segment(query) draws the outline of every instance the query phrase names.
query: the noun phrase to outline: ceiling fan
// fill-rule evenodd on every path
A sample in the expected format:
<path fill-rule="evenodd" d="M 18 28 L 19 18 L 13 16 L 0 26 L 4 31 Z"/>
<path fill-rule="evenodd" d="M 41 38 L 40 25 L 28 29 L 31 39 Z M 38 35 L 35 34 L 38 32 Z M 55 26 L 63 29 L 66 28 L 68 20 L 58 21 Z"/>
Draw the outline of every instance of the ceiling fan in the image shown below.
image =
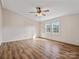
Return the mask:
<path fill-rule="evenodd" d="M 36 12 L 28 12 L 31 13 L 35 13 L 36 16 L 45 16 L 47 15 L 43 13 L 45 12 L 49 12 L 48 8 L 47 10 L 43 10 L 39 7 L 36 7 Z"/>

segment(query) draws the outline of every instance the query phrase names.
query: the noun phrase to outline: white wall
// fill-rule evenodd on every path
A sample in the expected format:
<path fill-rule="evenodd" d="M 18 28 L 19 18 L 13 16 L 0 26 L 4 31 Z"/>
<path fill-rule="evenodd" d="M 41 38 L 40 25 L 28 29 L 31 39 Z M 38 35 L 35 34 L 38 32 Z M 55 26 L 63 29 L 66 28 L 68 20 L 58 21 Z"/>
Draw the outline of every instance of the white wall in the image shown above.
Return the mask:
<path fill-rule="evenodd" d="M 37 35 L 38 37 L 39 33 L 39 22 L 35 21 L 23 16 L 18 14 L 6 9 L 3 9 L 3 17 L 4 15 L 3 21 L 4 35 L 3 41 L 5 42 L 9 41 L 13 41 L 25 39 L 29 39 L 33 38 L 34 35 Z"/>
<path fill-rule="evenodd" d="M 2 41 L 2 9 L 1 4 L 1 0 L 0 1 L 0 45 Z"/>
<path fill-rule="evenodd" d="M 79 15 L 77 14 L 78 15 L 65 16 L 57 18 L 56 19 L 60 21 L 60 34 L 58 35 L 54 35 L 51 33 L 45 33 L 44 30 L 44 24 L 46 23 L 50 23 L 52 20 L 42 22 L 41 25 L 41 37 L 47 38 L 50 39 L 59 41 L 72 44 L 79 45 Z"/>

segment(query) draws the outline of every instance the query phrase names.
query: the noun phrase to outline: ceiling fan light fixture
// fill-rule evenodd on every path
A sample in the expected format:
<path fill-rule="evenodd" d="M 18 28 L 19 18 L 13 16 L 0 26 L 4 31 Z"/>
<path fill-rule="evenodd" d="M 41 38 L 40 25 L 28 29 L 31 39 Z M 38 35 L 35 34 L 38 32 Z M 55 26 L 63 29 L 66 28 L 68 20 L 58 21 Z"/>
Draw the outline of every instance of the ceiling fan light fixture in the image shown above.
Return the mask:
<path fill-rule="evenodd" d="M 45 16 L 47 15 L 43 13 L 45 12 L 49 12 L 48 8 L 47 10 L 43 10 L 39 7 L 36 7 L 36 12 L 29 12 L 31 13 L 35 13 L 36 16 Z"/>
<path fill-rule="evenodd" d="M 36 13 L 36 16 L 43 16 L 43 13 Z"/>

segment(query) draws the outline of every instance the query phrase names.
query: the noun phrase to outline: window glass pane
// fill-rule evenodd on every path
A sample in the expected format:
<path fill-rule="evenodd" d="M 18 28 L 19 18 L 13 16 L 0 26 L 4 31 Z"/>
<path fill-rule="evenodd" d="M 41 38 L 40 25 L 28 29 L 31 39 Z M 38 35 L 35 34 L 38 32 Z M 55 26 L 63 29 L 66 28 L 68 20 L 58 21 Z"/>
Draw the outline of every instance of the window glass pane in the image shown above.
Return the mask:
<path fill-rule="evenodd" d="M 45 24 L 45 32 L 51 32 L 51 24 Z"/>
<path fill-rule="evenodd" d="M 59 21 L 54 21 L 52 24 L 52 32 L 57 33 L 59 32 Z"/>

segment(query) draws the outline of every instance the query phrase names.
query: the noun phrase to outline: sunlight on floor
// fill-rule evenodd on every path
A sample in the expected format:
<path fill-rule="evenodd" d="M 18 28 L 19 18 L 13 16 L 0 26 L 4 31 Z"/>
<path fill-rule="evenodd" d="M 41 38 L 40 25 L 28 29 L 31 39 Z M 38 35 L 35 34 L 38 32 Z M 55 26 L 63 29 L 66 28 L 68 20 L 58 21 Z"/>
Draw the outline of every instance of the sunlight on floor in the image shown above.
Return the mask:
<path fill-rule="evenodd" d="M 36 34 L 34 34 L 33 39 L 34 41 L 36 38 Z"/>

